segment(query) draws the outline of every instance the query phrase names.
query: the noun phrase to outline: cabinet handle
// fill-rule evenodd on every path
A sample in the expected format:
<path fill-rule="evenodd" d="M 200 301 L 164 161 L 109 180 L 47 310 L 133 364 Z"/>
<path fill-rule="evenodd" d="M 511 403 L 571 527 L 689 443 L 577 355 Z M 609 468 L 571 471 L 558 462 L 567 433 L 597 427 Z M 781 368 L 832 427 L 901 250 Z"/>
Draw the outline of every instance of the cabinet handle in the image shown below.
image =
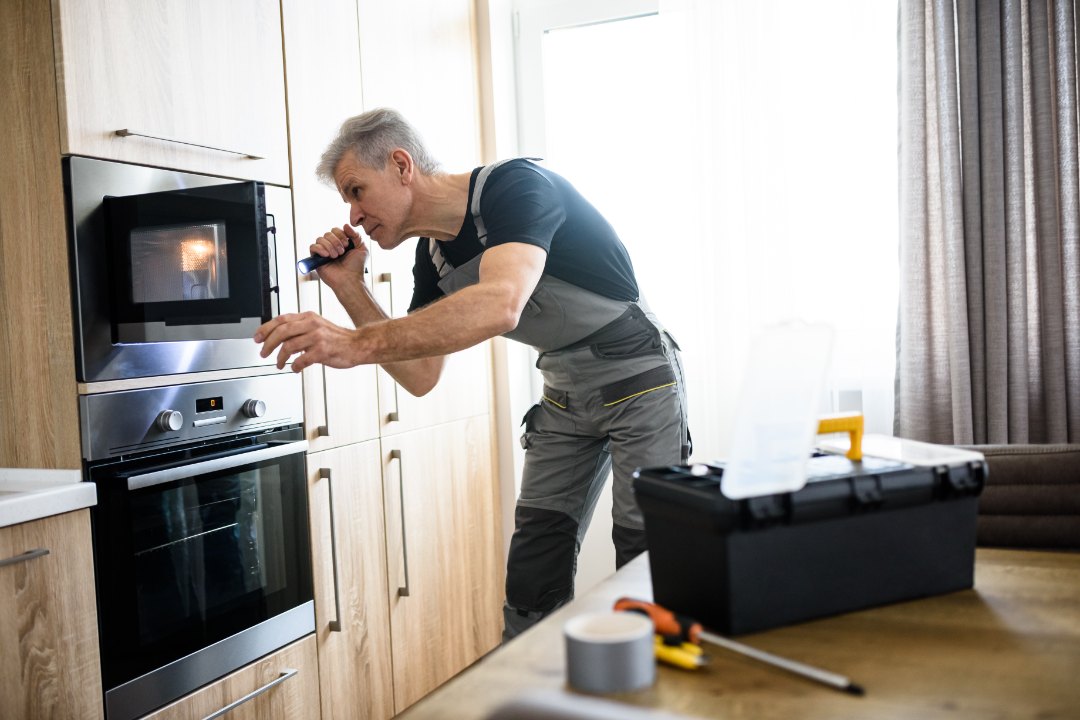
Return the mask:
<path fill-rule="evenodd" d="M 330 437 L 328 390 L 328 383 L 327 370 L 325 365 L 321 365 L 322 383 L 322 394 L 324 405 L 324 418 L 325 424 L 318 426 L 316 432 L 319 437 Z M 320 283 L 318 290 L 318 309 L 320 317 L 324 315 L 324 311 L 322 297 L 324 286 Z M 310 273 L 307 277 L 318 281 L 317 277 L 314 273 Z"/>
<path fill-rule="evenodd" d="M 18 564 L 32 560 L 50 554 L 50 550 L 46 548 L 39 548 L 30 550 L 15 556 L 0 560 L 0 567 L 4 567 Z"/>
<path fill-rule="evenodd" d="M 402 454 L 400 450 L 396 449 L 391 450 L 391 459 L 399 461 L 399 488 L 401 524 L 401 535 L 404 576 L 404 585 L 399 587 L 397 592 L 399 597 L 410 597 L 408 562 L 406 540 L 405 509 L 404 486 L 404 478 Z"/>
<path fill-rule="evenodd" d="M 260 160 L 265 159 L 265 157 L 245 152 L 210 146 L 192 142 L 159 136 L 152 135 L 125 128 L 116 130 L 115 135 L 122 137 L 139 137 L 167 142 L 177 144 L 181 144 L 231 154 L 240 155 L 246 158 Z"/>
<path fill-rule="evenodd" d="M 252 692 L 212 713 L 202 720 L 213 720 L 222 716 L 241 705 L 266 692 L 290 678 L 298 674 L 299 670 L 287 668 L 282 670 L 278 677 Z"/>
<path fill-rule="evenodd" d="M 328 391 L 327 393 L 328 380 L 325 366 L 323 366 L 322 373 L 322 392 L 324 404 L 324 416 L 325 424 L 317 426 L 316 432 L 319 437 L 330 437 Z"/>
<path fill-rule="evenodd" d="M 393 384 L 394 410 L 388 413 L 386 418 L 388 422 L 400 422 L 400 417 L 399 411 L 400 405 L 398 397 L 398 383 L 392 379 Z M 387 283 L 391 285 L 390 294 L 391 313 L 393 310 L 393 302 L 392 273 L 388 272 L 380 273 L 379 281 Z"/>
<path fill-rule="evenodd" d="M 393 385 L 393 394 L 395 406 L 395 410 L 387 414 L 387 422 L 400 422 L 400 417 L 399 410 L 400 406 L 398 396 L 398 383 L 392 379 Z"/>
<path fill-rule="evenodd" d="M 319 468 L 320 479 L 326 479 L 328 483 L 330 517 L 331 551 L 335 610 L 335 619 L 327 624 L 330 632 L 338 632 L 342 631 L 338 575 L 338 563 L 336 545 L 335 507 L 333 497 L 333 485 L 331 468 Z"/>

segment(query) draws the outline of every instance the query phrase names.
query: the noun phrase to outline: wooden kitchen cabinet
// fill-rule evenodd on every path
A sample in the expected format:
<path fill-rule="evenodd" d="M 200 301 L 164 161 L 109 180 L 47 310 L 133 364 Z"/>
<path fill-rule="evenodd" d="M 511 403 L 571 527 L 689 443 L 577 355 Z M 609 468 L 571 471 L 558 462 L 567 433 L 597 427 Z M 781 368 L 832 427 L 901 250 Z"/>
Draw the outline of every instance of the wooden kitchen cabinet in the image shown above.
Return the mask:
<path fill-rule="evenodd" d="M 224 716 L 231 720 L 316 720 L 320 719 L 318 661 L 315 636 L 310 635 L 238 670 L 157 711 L 145 716 L 143 720 L 200 720 L 231 706 Z"/>
<path fill-rule="evenodd" d="M 89 510 L 78 510 L 0 529 L 0 694 L 5 719 L 68 718 L 102 718 L 103 712 Z M 24 555 L 37 550 L 39 555 Z"/>
<path fill-rule="evenodd" d="M 296 252 L 298 258 L 308 257 L 310 244 L 325 232 L 348 222 L 348 207 L 334 187 L 318 180 L 314 171 L 326 146 L 335 135 L 344 119 L 362 112 L 356 0 L 322 0 L 315 4 L 301 0 L 282 0 L 282 11 L 290 124 Z M 376 372 L 373 366 L 338 370 L 318 365 L 304 370 L 306 436 L 314 452 L 372 439 L 380 436 Z M 352 328 L 351 320 L 332 292 L 313 273 L 300 277 L 299 290 L 300 311 L 315 311 L 338 325 Z"/>
<path fill-rule="evenodd" d="M 390 607 L 394 665 L 394 699 L 399 713 L 498 645 L 501 639 L 503 579 L 498 489 L 493 481 L 490 417 L 485 415 L 382 439 L 382 449 Z"/>
<path fill-rule="evenodd" d="M 382 472 L 379 440 L 308 454 L 308 470 L 316 612 L 316 636 L 318 640 L 322 694 L 322 713 L 324 720 L 345 719 L 384 720 L 394 714 L 391 632 L 387 594 Z"/>
<path fill-rule="evenodd" d="M 503 579 L 502 538 L 492 455 L 490 343 L 484 343 L 449 358 L 440 386 L 423 398 L 414 398 L 374 365 L 340 371 L 313 367 L 304 371 L 309 480 L 322 710 L 323 718 L 390 718 L 494 647 L 501 639 Z M 334 188 L 317 181 L 313 170 L 345 119 L 379 106 L 395 107 L 420 129 L 449 172 L 479 165 L 479 112 L 471 0 L 428 0 L 406 3 L 334 0 L 312 4 L 299 0 L 282 0 L 297 256 L 305 257 L 314 238 L 348 221 L 349 209 Z M 405 316 L 412 293 L 413 240 L 389 253 L 373 246 L 368 281 L 380 305 L 392 316 Z M 353 327 L 335 296 L 312 275 L 300 282 L 300 310 L 318 312 L 340 326 Z M 409 594 L 399 594 L 408 557 Z M 400 29 L 412 51 L 403 55 Z"/>
<path fill-rule="evenodd" d="M 54 41 L 59 95 L 61 152 L 229 177 L 261 180 L 282 185 L 290 185 L 280 8 L 278 0 L 178 0 L 156 3 L 139 0 L 53 0 Z M 118 130 L 141 134 L 120 137 Z"/>

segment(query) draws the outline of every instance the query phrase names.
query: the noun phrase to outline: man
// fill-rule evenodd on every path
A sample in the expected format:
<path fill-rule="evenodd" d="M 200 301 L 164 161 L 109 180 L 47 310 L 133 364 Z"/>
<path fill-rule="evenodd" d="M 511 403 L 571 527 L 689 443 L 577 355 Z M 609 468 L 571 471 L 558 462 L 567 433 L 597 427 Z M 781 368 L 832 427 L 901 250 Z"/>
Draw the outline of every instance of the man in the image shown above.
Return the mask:
<path fill-rule="evenodd" d="M 635 467 L 682 463 L 689 455 L 682 373 L 675 344 L 643 302 L 626 249 L 608 223 L 564 178 L 521 158 L 458 174 L 442 173 L 413 128 L 393 110 L 377 109 L 347 120 L 320 160 L 318 176 L 333 182 L 350 208 L 350 223 L 325 234 L 311 246 L 311 253 L 337 259 L 317 270 L 352 317 L 357 330 L 341 328 L 313 313 L 283 315 L 261 326 L 255 337 L 265 358 L 276 350 L 279 369 L 292 357 L 294 372 L 317 362 L 339 368 L 378 362 L 407 390 L 418 397 L 434 388 L 446 355 L 501 334 L 534 346 L 545 383 L 543 397 L 524 418 L 525 464 L 507 570 L 504 639 L 512 637 L 572 598 L 577 554 L 600 490 L 613 465 L 613 538 L 620 567 L 646 548 L 642 517 L 632 496 L 631 481 Z M 362 226 L 367 236 L 388 251 L 417 236 L 413 297 L 407 317 L 390 319 L 379 306 L 364 278 L 367 249 L 353 226 Z"/>

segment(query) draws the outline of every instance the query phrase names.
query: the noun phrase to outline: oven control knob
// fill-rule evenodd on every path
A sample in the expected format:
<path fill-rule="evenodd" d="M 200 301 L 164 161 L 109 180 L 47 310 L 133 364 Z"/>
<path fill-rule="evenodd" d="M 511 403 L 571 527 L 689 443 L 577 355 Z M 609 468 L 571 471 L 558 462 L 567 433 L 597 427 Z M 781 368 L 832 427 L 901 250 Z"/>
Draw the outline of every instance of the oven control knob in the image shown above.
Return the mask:
<path fill-rule="evenodd" d="M 243 414 L 249 418 L 259 418 L 265 415 L 266 411 L 266 404 L 264 401 L 256 399 L 249 399 L 243 404 L 242 409 Z"/>
<path fill-rule="evenodd" d="M 164 410 L 157 416 L 156 424 L 159 429 L 164 432 L 177 431 L 182 428 L 184 419 L 181 412 L 174 410 Z"/>

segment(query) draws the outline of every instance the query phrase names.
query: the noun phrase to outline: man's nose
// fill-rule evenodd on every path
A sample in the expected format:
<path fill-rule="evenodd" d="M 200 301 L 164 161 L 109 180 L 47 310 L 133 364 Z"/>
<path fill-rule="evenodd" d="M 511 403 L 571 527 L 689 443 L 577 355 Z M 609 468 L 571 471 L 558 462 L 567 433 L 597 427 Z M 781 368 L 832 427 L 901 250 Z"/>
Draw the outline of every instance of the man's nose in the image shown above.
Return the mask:
<path fill-rule="evenodd" d="M 362 225 L 365 218 L 365 213 L 355 204 L 351 206 L 350 213 L 350 222 L 354 227 Z"/>

